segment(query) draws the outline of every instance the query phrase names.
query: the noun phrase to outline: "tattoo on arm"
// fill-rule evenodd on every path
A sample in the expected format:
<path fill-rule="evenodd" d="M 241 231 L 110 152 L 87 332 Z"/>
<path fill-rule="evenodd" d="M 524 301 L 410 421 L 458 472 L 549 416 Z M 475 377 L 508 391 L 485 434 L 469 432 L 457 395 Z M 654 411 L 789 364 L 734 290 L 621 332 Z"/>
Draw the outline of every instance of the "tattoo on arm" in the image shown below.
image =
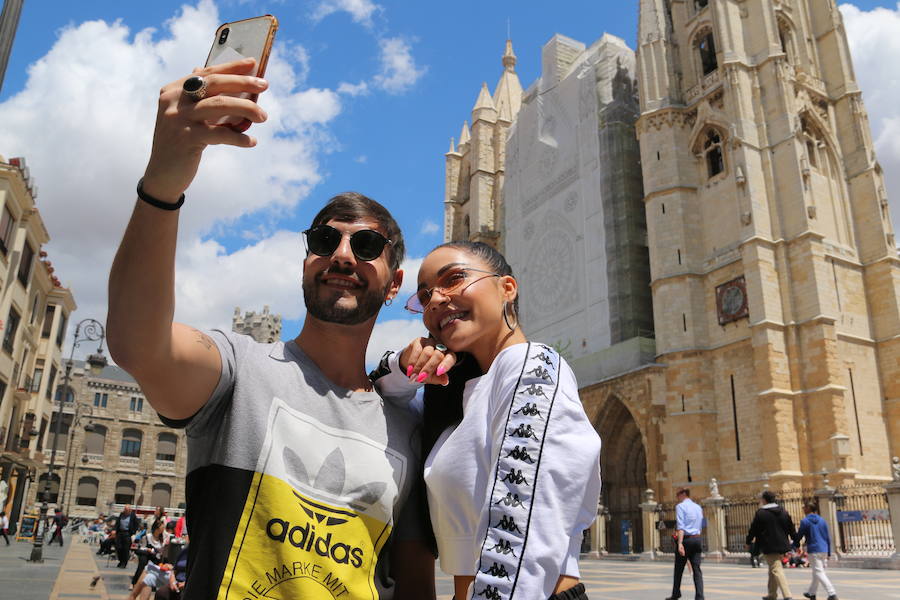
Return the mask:
<path fill-rule="evenodd" d="M 210 336 L 198 330 L 194 329 L 194 331 L 197 335 L 196 342 L 201 344 L 208 350 L 212 349 L 214 345 L 214 342 Z"/>

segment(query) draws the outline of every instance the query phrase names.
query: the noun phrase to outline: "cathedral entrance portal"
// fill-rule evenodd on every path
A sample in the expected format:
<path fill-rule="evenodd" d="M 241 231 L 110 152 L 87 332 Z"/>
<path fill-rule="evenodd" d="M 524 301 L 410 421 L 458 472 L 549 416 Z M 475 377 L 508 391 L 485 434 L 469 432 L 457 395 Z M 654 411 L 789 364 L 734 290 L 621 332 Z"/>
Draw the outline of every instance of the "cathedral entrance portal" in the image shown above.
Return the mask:
<path fill-rule="evenodd" d="M 642 501 L 642 492 L 648 487 L 646 476 L 646 454 L 640 430 L 628 409 L 617 396 L 609 396 L 594 425 L 602 438 L 601 465 L 603 490 L 601 500 L 610 513 L 607 547 L 610 553 L 638 553 L 643 551 L 643 538 L 640 505 Z"/>

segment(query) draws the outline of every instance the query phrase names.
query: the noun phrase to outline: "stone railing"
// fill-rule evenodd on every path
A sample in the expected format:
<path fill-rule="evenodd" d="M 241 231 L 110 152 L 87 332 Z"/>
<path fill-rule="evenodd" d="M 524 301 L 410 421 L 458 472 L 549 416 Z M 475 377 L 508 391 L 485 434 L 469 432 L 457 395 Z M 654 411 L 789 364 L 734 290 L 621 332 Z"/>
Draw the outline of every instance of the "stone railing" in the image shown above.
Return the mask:
<path fill-rule="evenodd" d="M 154 474 L 174 474 L 176 469 L 176 465 L 174 461 L 156 460 L 154 463 L 154 469 L 153 467 Z"/>
<path fill-rule="evenodd" d="M 688 89 L 685 93 L 685 101 L 689 104 L 698 98 L 701 94 L 715 86 L 720 82 L 721 78 L 718 70 L 715 70 L 702 78 L 699 83 Z"/>
<path fill-rule="evenodd" d="M 131 457 L 119 456 L 119 468 L 124 469 L 135 471 L 138 471 L 140 467 L 140 459 L 136 457 Z"/>
<path fill-rule="evenodd" d="M 102 468 L 104 456 L 101 454 L 97 454 L 83 453 L 81 460 L 81 466 L 89 468 Z"/>

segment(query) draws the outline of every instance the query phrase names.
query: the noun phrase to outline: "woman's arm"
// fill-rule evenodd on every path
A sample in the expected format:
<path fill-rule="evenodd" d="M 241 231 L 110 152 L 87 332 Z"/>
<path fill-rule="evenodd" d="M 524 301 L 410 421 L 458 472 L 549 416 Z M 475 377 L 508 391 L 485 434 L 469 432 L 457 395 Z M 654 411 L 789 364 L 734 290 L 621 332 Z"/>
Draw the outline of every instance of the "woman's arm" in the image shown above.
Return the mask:
<path fill-rule="evenodd" d="M 490 495 L 485 504 L 488 519 L 487 530 L 481 543 L 480 556 L 473 595 L 490 594 L 492 590 L 506 590 L 511 598 L 524 599 L 546 598 L 575 584 L 579 575 L 577 562 L 583 531 L 594 521 L 600 489 L 600 440 L 585 414 L 577 393 L 577 384 L 570 369 L 551 348 L 531 343 L 524 362 L 515 366 L 515 376 L 502 378 L 493 398 L 493 455 L 497 456 Z"/>

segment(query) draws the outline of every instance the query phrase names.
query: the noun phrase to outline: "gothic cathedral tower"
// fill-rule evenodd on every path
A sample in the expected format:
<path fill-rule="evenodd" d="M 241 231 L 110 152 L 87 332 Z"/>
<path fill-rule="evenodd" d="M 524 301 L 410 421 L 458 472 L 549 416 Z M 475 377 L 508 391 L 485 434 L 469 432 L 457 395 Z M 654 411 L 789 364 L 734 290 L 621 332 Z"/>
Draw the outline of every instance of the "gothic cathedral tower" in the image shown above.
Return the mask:
<path fill-rule="evenodd" d="M 881 170 L 875 158 L 869 124 L 854 74 L 841 16 L 833 0 L 640 0 L 638 67 L 641 113 L 637 126 L 642 158 L 658 362 L 666 364 L 664 477 L 674 485 L 716 477 L 726 487 L 758 490 L 762 480 L 774 487 L 820 485 L 816 474 L 827 471 L 833 484 L 853 479 L 875 481 L 889 477 L 890 455 L 900 453 L 900 267 Z"/>
<path fill-rule="evenodd" d="M 504 180 L 507 133 L 521 106 L 522 88 L 515 70 L 516 60 L 511 41 L 507 40 L 502 62 L 504 70 L 492 97 L 485 82 L 482 87 L 472 112 L 472 126 L 470 130 L 467 122 L 463 124 L 458 145 L 452 140 L 446 158 L 444 241 L 468 240 L 485 242 L 502 250 L 502 192 Z"/>

